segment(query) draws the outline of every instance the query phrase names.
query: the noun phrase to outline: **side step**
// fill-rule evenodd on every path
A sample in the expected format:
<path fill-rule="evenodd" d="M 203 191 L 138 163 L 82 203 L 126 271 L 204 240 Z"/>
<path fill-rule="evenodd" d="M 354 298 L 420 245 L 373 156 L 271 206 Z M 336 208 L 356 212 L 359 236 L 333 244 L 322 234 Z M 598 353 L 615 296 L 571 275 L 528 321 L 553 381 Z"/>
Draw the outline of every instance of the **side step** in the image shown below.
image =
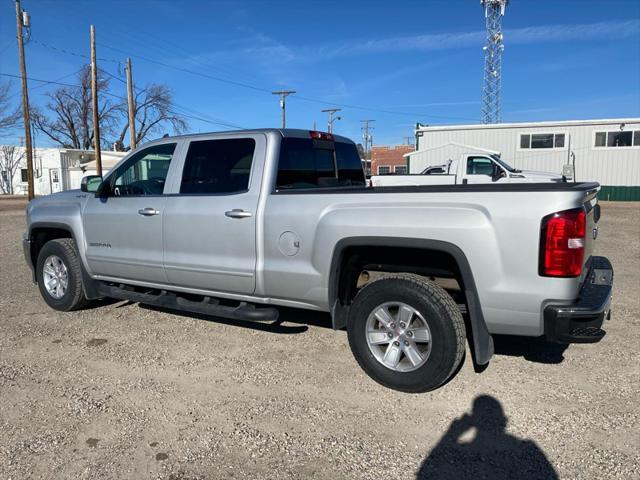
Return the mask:
<path fill-rule="evenodd" d="M 101 282 L 98 287 L 101 296 L 109 297 L 122 300 L 128 300 L 148 305 L 164 308 L 239 320 L 261 322 L 270 322 L 278 319 L 279 313 L 277 309 L 272 307 L 256 307 L 245 302 L 240 302 L 236 305 L 221 305 L 219 300 L 209 297 L 204 297 L 202 301 L 193 301 L 181 296 L 177 293 L 162 290 L 157 293 L 148 293 L 137 291 L 133 288 L 122 284 L 117 286 Z"/>
<path fill-rule="evenodd" d="M 573 343 L 595 343 L 601 340 L 605 336 L 606 332 L 600 328 L 591 326 L 592 327 L 578 327 L 572 330 L 570 334 L 573 339 Z"/>

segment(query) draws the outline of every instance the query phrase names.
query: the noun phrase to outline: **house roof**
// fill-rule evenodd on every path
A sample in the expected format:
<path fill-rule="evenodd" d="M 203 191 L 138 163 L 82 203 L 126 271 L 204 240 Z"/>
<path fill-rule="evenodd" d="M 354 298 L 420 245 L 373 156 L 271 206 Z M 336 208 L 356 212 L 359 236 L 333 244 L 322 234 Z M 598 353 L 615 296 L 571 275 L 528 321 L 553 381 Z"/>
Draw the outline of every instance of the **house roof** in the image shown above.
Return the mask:
<path fill-rule="evenodd" d="M 616 125 L 623 124 L 633 124 L 640 123 L 640 118 L 616 118 L 612 119 L 573 120 L 561 121 L 525 122 L 486 124 L 447 125 L 435 125 L 431 126 L 425 125 L 418 125 L 415 132 L 449 131 L 460 130 L 491 129 L 534 127 L 570 126 L 591 125 L 601 125 L 612 124 Z"/>
<path fill-rule="evenodd" d="M 403 155 L 405 157 L 409 157 L 413 155 L 429 151 L 440 149 L 449 146 L 455 146 L 466 149 L 473 152 L 479 152 L 499 155 L 501 152 L 480 147 L 468 145 L 456 142 L 450 142 L 436 146 L 414 151 Z"/>

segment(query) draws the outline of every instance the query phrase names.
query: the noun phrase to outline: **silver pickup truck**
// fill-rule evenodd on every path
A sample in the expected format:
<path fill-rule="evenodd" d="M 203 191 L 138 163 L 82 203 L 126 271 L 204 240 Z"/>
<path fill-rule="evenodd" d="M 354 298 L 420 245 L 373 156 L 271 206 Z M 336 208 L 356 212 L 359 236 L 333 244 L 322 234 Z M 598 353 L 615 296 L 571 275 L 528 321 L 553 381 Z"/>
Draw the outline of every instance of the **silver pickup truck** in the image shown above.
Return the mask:
<path fill-rule="evenodd" d="M 434 390 L 448 380 L 462 363 L 467 341 L 477 371 L 486 367 L 493 353 L 492 333 L 542 337 L 559 342 L 596 342 L 603 338 L 602 321 L 610 316 L 613 270 L 607 258 L 592 256 L 600 212 L 597 183 L 493 184 L 368 188 L 355 144 L 344 137 L 315 131 L 268 129 L 162 138 L 133 151 L 104 177 L 86 176 L 79 191 L 68 191 L 32 200 L 27 209 L 28 228 L 23 239 L 25 256 L 45 302 L 54 309 L 66 311 L 83 308 L 90 300 L 107 297 L 245 321 L 277 321 L 277 305 L 330 312 L 334 329 L 346 328 L 352 352 L 364 371 L 382 385 L 406 392 Z"/>

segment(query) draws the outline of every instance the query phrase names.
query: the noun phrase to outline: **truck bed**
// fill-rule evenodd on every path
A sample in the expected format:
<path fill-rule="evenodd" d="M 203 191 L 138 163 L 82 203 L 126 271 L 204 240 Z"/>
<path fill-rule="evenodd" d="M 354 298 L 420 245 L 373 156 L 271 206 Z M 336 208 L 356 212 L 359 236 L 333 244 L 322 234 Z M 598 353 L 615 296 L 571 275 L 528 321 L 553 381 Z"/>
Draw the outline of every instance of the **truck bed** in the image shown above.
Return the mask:
<path fill-rule="evenodd" d="M 453 192 L 457 193 L 466 192 L 547 192 L 571 191 L 576 192 L 596 191 L 601 186 L 596 182 L 546 182 L 544 183 L 478 184 L 436 185 L 394 186 L 366 187 L 360 186 L 335 188 L 337 187 L 290 190 L 278 190 L 276 194 L 344 194 L 349 193 L 354 194 L 371 193 L 430 193 Z"/>

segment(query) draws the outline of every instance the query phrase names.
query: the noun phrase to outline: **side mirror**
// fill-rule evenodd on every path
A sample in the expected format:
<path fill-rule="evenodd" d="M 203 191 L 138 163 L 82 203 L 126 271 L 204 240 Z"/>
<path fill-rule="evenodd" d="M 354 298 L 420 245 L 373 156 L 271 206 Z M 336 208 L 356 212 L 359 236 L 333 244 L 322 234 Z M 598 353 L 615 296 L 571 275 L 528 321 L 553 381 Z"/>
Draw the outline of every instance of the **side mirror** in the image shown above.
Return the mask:
<path fill-rule="evenodd" d="M 84 177 L 83 176 L 81 183 L 81 188 L 80 186 L 82 192 L 92 193 L 96 193 L 102 183 L 102 177 L 98 175 L 89 175 Z"/>
<path fill-rule="evenodd" d="M 501 179 L 501 178 L 505 178 L 507 176 L 505 171 L 502 169 L 496 166 L 495 169 L 493 176 L 493 181 L 497 181 Z"/>

